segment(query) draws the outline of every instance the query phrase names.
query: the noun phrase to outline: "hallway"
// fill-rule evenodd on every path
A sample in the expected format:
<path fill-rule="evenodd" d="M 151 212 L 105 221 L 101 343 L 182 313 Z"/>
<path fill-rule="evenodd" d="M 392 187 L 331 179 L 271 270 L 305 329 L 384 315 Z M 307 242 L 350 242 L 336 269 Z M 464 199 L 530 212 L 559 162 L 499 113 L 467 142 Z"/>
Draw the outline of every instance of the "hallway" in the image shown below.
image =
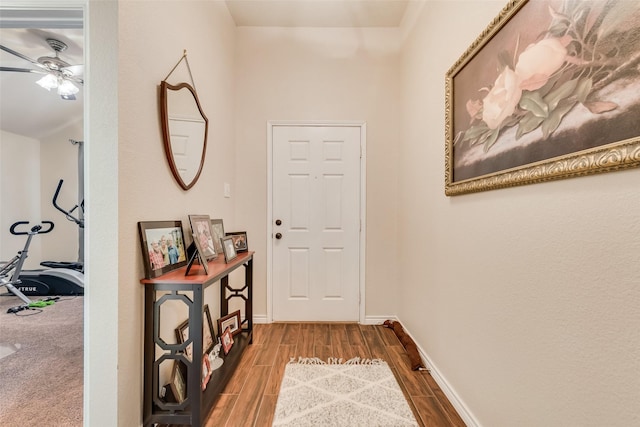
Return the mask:
<path fill-rule="evenodd" d="M 204 427 L 239 426 L 271 427 L 279 389 L 286 363 L 293 357 L 317 357 L 326 361 L 330 356 L 347 360 L 354 357 L 383 359 L 388 363 L 395 375 L 420 425 L 431 427 L 464 427 L 464 423 L 439 387 L 427 371 L 410 371 L 408 357 L 392 330 L 379 326 L 350 323 L 275 323 L 254 325 L 254 343 L 246 349 L 238 369 L 217 402 Z"/>

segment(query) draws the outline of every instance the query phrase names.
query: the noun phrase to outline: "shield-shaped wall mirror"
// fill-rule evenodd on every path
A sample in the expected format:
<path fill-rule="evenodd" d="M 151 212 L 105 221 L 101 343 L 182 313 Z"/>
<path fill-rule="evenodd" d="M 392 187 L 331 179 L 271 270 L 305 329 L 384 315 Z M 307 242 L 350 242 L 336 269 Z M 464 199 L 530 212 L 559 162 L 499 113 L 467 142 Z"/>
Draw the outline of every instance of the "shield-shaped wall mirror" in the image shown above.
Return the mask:
<path fill-rule="evenodd" d="M 165 150 L 171 171 L 179 185 L 185 190 L 190 189 L 197 181 L 202 171 L 206 152 L 208 128 L 208 120 L 202 109 L 195 89 L 189 83 L 180 83 L 174 86 L 162 80 L 160 90 L 161 117 Z"/>

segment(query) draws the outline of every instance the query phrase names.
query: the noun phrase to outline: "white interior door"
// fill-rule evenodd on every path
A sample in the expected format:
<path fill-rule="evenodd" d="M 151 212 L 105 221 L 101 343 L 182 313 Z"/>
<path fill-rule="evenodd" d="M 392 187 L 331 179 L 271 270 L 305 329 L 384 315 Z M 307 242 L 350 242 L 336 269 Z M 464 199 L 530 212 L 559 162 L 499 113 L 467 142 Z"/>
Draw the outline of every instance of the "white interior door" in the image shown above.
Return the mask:
<path fill-rule="evenodd" d="M 360 177 L 361 127 L 357 126 L 272 126 L 272 133 L 272 283 L 273 321 L 357 321 L 359 317 L 360 257 Z"/>

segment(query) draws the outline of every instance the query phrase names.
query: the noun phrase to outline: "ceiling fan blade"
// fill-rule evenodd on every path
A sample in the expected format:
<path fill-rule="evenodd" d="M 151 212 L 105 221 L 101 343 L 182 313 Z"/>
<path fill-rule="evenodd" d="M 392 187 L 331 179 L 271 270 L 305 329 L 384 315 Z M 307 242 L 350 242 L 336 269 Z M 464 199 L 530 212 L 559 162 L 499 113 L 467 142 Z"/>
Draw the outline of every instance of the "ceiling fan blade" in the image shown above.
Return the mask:
<path fill-rule="evenodd" d="M 28 73 L 47 74 L 47 72 L 38 70 L 21 68 L 9 67 L 0 67 L 0 71 L 22 72 Z"/>
<path fill-rule="evenodd" d="M 84 71 L 84 66 L 80 64 L 78 65 L 73 65 L 66 67 L 62 68 L 63 71 L 67 71 L 73 75 L 74 76 L 82 76 Z"/>
<path fill-rule="evenodd" d="M 40 68 L 47 68 L 43 66 L 43 65 L 32 59 L 22 54 L 11 49 L 6 47 L 7 46 L 0 45 L 0 49 L 18 57 L 32 63 Z"/>
<path fill-rule="evenodd" d="M 79 77 L 73 76 L 65 76 L 64 78 L 73 82 L 76 83 L 83 85 L 84 83 L 83 79 Z"/>

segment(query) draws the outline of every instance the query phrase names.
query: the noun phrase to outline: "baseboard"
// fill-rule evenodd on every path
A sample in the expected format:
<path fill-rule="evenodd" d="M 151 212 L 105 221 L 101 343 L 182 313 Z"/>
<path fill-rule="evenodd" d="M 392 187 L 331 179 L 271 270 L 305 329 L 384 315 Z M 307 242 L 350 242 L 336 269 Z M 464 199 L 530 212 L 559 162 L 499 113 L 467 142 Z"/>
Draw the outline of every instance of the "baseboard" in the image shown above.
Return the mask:
<path fill-rule="evenodd" d="M 405 331 L 415 342 L 421 358 L 432 377 L 441 389 L 460 416 L 468 427 L 481 427 L 481 425 L 452 387 L 427 354 L 416 341 L 410 332 L 398 318 L 394 319 L 398 321 L 402 324 Z"/>
<path fill-rule="evenodd" d="M 361 324 L 366 325 L 380 325 L 384 323 L 384 321 L 388 320 L 392 320 L 396 321 L 398 320 L 396 316 L 392 316 L 391 315 L 387 316 L 365 316 L 364 322 Z"/>
<path fill-rule="evenodd" d="M 267 320 L 267 316 L 265 315 L 254 315 L 253 318 L 253 323 L 256 324 L 265 324 L 269 323 Z"/>
<path fill-rule="evenodd" d="M 397 320 L 396 316 L 366 316 L 363 325 L 376 325 L 383 324 L 385 320 Z M 269 323 L 266 315 L 253 315 L 253 324 L 265 324 Z"/>

